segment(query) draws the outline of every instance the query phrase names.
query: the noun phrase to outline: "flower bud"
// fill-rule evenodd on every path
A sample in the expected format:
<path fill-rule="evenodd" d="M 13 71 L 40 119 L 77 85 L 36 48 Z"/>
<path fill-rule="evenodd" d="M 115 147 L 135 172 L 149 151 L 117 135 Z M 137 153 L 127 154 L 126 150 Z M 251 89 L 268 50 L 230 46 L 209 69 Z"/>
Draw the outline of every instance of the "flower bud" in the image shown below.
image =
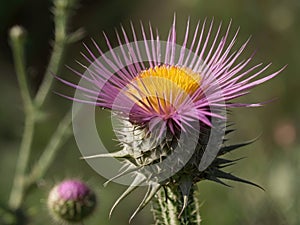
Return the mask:
<path fill-rule="evenodd" d="M 55 220 L 63 222 L 75 223 L 81 221 L 91 214 L 95 208 L 96 204 L 96 198 L 95 194 L 86 184 L 79 180 L 75 180 L 66 180 L 60 183 L 53 187 L 49 194 L 48 199 L 48 207 L 51 214 Z"/>

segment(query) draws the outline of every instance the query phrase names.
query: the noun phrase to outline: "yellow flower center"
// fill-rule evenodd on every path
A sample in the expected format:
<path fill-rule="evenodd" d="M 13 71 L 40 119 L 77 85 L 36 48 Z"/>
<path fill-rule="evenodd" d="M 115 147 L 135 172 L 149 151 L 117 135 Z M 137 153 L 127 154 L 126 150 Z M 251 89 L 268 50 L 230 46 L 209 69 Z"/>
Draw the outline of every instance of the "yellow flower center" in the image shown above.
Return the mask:
<path fill-rule="evenodd" d="M 168 115 L 176 110 L 176 106 L 178 106 L 187 98 L 193 95 L 195 91 L 199 89 L 201 78 L 200 74 L 195 73 L 188 69 L 175 66 L 170 66 L 162 65 L 142 71 L 139 75 L 135 77 L 126 92 L 139 106 L 145 109 L 151 109 L 160 114 Z"/>

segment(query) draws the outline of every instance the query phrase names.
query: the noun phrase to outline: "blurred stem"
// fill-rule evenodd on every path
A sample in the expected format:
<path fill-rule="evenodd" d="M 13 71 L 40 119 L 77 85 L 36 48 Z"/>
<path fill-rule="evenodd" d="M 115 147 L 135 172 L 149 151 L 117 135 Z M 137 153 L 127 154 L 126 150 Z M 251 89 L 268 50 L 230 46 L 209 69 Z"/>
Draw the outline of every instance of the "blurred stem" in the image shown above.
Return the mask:
<path fill-rule="evenodd" d="M 27 78 L 25 63 L 25 56 L 24 52 L 25 46 L 24 46 L 26 38 L 26 32 L 22 27 L 18 26 L 15 26 L 11 28 L 10 33 L 10 39 L 15 67 L 16 72 L 21 94 L 25 111 L 25 115 L 31 113 L 32 109 L 32 100 L 30 94 L 28 85 Z"/>
<path fill-rule="evenodd" d="M 199 199 L 198 201 L 197 193 L 193 190 L 191 190 L 188 204 L 180 217 L 179 216 L 182 210 L 183 204 L 183 197 L 178 187 L 174 187 L 166 186 L 165 189 L 161 188 L 156 195 L 152 203 L 152 208 L 153 214 L 155 221 L 155 225 L 200 225 L 201 221 L 200 212 Z"/>
<path fill-rule="evenodd" d="M 68 17 L 77 0 L 55 0 L 53 12 L 54 13 L 55 33 L 55 38 L 52 55 L 45 73 L 44 79 L 33 101 L 30 95 L 28 84 L 26 78 L 26 72 L 24 52 L 25 31 L 21 27 L 17 26 L 13 27 L 10 32 L 10 37 L 15 65 L 17 75 L 22 97 L 25 111 L 25 125 L 18 157 L 17 161 L 16 170 L 11 193 L 8 204 L 12 210 L 17 210 L 21 207 L 28 185 L 34 182 L 43 176 L 53 161 L 58 149 L 62 143 L 68 136 L 67 130 L 71 122 L 71 111 L 67 113 L 58 126 L 36 166 L 33 169 L 29 181 L 25 178 L 28 178 L 26 172 L 28 166 L 33 137 L 34 137 L 34 127 L 38 117 L 36 112 L 40 110 L 50 90 L 53 81 L 53 77 L 51 73 L 57 74 L 61 63 L 66 44 L 70 42 L 70 38 L 73 40 L 80 38 L 80 32 L 68 35 L 66 30 Z"/>
<path fill-rule="evenodd" d="M 54 7 L 53 11 L 54 15 L 55 31 L 55 37 L 52 54 L 41 85 L 36 95 L 35 100 L 35 105 L 39 108 L 42 106 L 48 94 L 53 82 L 54 76 L 51 74 L 57 75 L 58 71 L 60 67 L 68 38 L 67 33 L 67 23 L 71 10 L 74 6 L 76 0 L 54 0 Z"/>
<path fill-rule="evenodd" d="M 24 193 L 24 185 L 25 175 L 29 158 L 34 131 L 35 115 L 34 109 L 30 95 L 26 77 L 26 71 L 24 55 L 24 50 L 25 32 L 20 26 L 14 26 L 10 31 L 10 37 L 15 65 L 17 75 L 24 106 L 25 112 L 25 125 L 22 138 L 19 155 L 17 160 L 15 176 L 14 178 L 12 191 L 9 200 L 9 205 L 11 209 L 17 209 L 20 205 L 22 201 Z"/>
<path fill-rule="evenodd" d="M 16 170 L 13 185 L 11 194 L 9 200 L 9 204 L 10 208 L 15 210 L 19 208 L 23 199 L 25 188 L 24 183 L 25 185 L 25 175 L 28 163 L 31 147 L 33 137 L 34 129 L 34 118 L 33 114 L 31 114 L 26 117 L 25 122 L 25 126 L 24 130 L 20 149 L 16 166 Z"/>
<path fill-rule="evenodd" d="M 60 122 L 56 130 L 52 136 L 41 156 L 38 161 L 34 166 L 29 175 L 29 178 L 27 182 L 27 186 L 31 186 L 34 182 L 43 177 L 49 167 L 53 161 L 58 150 L 66 139 L 70 136 L 71 132 L 68 132 L 68 130 L 72 120 L 72 111 L 70 110 L 64 117 Z"/>

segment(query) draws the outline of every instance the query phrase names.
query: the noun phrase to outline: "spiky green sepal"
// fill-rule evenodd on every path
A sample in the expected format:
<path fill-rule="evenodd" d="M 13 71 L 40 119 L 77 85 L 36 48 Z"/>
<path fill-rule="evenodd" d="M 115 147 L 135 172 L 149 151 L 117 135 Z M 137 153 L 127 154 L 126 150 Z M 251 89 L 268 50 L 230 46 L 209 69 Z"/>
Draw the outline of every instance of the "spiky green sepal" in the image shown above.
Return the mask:
<path fill-rule="evenodd" d="M 235 150 L 252 143 L 253 141 L 232 145 L 225 145 L 226 139 L 223 139 L 223 143 L 216 156 L 207 168 L 203 170 L 199 170 L 200 163 L 207 146 L 208 141 L 210 137 L 210 128 L 202 124 L 202 132 L 196 136 L 192 133 L 175 134 L 167 130 L 164 136 L 158 139 L 156 134 L 150 133 L 147 127 L 132 124 L 128 121 L 124 120 L 124 127 L 118 132 L 121 136 L 121 144 L 123 147 L 122 151 L 88 157 L 86 158 L 103 157 L 111 157 L 124 159 L 124 166 L 117 175 L 109 180 L 108 182 L 129 173 L 134 173 L 135 179 L 125 192 L 119 198 L 113 206 L 110 215 L 120 201 L 137 188 L 138 186 L 147 183 L 148 189 L 142 201 L 130 219 L 130 220 L 158 193 L 157 202 L 165 208 L 171 206 L 172 201 L 161 203 L 162 187 L 176 200 L 174 204 L 176 216 L 187 215 L 191 214 L 195 208 L 189 210 L 190 204 L 187 202 L 194 198 L 193 193 L 196 182 L 204 180 L 210 180 L 228 186 L 223 180 L 229 180 L 249 184 L 261 188 L 261 187 L 251 182 L 235 176 L 222 169 L 235 164 L 238 160 L 225 159 L 224 155 Z M 185 154 L 186 149 L 191 149 L 191 146 L 195 146 L 191 155 Z M 167 171 L 173 175 L 162 179 L 161 175 Z M 232 133 L 233 129 L 227 129 L 225 135 Z M 174 149 L 182 153 L 174 156 Z M 181 142 L 179 138 L 180 135 L 186 135 Z M 161 166 L 165 160 L 169 160 L 169 164 L 165 164 Z M 196 143 L 185 140 L 196 140 Z M 189 224 L 183 223 L 185 219 L 181 219 L 182 224 Z M 198 223 L 189 223 L 193 225 Z M 163 212 L 168 214 L 169 212 Z"/>

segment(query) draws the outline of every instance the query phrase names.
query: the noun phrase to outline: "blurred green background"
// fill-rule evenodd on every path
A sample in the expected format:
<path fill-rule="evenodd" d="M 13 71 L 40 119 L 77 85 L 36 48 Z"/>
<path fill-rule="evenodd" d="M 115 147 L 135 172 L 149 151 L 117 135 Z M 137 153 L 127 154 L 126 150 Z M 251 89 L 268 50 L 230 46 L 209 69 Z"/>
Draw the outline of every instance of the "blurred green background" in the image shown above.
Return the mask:
<path fill-rule="evenodd" d="M 235 188 L 228 188 L 209 182 L 202 182 L 198 185 L 200 190 L 201 212 L 204 225 L 300 225 L 300 145 L 299 141 L 300 105 L 299 99 L 300 85 L 300 43 L 300 0 L 218 0 L 154 0 L 150 1 L 138 0 L 127 1 L 117 0 L 81 0 L 79 5 L 69 25 L 70 31 L 82 27 L 86 30 L 86 36 L 83 41 L 91 46 L 91 36 L 105 49 L 104 39 L 101 33 L 104 30 L 116 45 L 115 28 L 119 29 L 121 22 L 127 29 L 131 20 L 138 26 L 140 20 L 147 24 L 150 19 L 153 26 L 159 28 L 162 39 L 165 39 L 175 11 L 177 16 L 177 29 L 180 41 L 185 29 L 186 20 L 190 15 L 193 28 L 198 19 L 210 18 L 214 17 L 217 22 L 222 21 L 226 24 L 233 18 L 233 30 L 241 27 L 238 41 L 239 45 L 251 35 L 251 42 L 246 52 L 249 56 L 255 48 L 257 52 L 254 62 L 273 62 L 270 72 L 277 70 L 288 63 L 288 67 L 277 78 L 257 88 L 248 96 L 240 100 L 246 102 L 258 102 L 277 97 L 277 101 L 273 102 L 262 108 L 240 109 L 234 110 L 230 117 L 238 131 L 230 136 L 232 143 L 246 140 L 260 136 L 258 141 L 231 155 L 231 157 L 248 157 L 230 169 L 237 175 L 254 181 L 265 188 L 265 192 L 253 187 L 241 184 L 230 183 Z M 0 4 L 0 88 L 1 92 L 0 99 L 0 203 L 7 202 L 11 186 L 24 122 L 22 104 L 13 65 L 7 34 L 10 27 L 16 24 L 22 25 L 28 32 L 26 51 L 29 79 L 33 94 L 40 83 L 50 55 L 54 26 L 51 12 L 52 0 L 2 0 Z M 25 207 L 33 219 L 29 224 L 52 224 L 46 208 L 46 200 L 49 189 L 57 182 L 67 177 L 81 178 L 93 186 L 99 197 L 99 204 L 95 214 L 84 223 L 87 225 L 117 225 L 128 224 L 128 218 L 138 204 L 144 190 L 135 192 L 119 205 L 111 220 L 108 219 L 108 213 L 117 196 L 127 187 L 112 183 L 106 188 L 102 187 L 105 180 L 88 166 L 85 161 L 79 160 L 80 154 L 73 137 L 62 148 L 44 179 L 37 184 L 38 190 L 32 191 L 25 200 Z M 30 160 L 35 163 L 47 140 L 65 111 L 71 107 L 71 102 L 51 93 L 45 108 L 48 118 L 37 126 L 38 135 L 34 140 L 33 153 Z M 79 52 L 85 52 L 81 42 L 68 47 L 63 63 L 78 69 L 75 60 L 84 61 Z M 111 141 L 113 135 L 111 130 L 102 128 L 109 126 L 108 114 L 99 110 L 98 114 L 100 123 L 99 127 L 108 148 L 115 149 L 116 143 Z M 131 224 L 137 225 L 145 225 L 153 223 L 149 207 L 142 211 Z M 63 85 L 55 83 L 53 90 L 65 93 L 73 93 Z M 67 69 L 62 68 L 59 75 L 70 80 L 75 78 Z"/>

